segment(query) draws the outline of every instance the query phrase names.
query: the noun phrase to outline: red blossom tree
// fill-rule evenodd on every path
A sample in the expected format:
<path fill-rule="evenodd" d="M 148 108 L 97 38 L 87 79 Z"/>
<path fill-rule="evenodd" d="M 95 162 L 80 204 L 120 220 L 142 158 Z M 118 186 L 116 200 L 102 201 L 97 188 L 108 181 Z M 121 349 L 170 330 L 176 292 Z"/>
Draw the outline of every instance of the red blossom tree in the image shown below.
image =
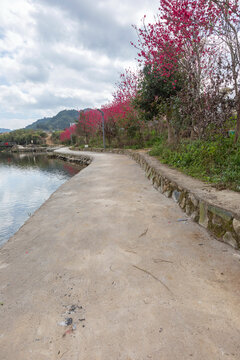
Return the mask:
<path fill-rule="evenodd" d="M 89 140 L 89 138 L 95 134 L 99 129 L 101 125 L 101 114 L 95 109 L 89 109 L 82 111 L 79 112 L 79 119 L 76 125 L 76 134 L 82 136 L 84 136 L 85 140 L 85 143 L 88 144 Z"/>
<path fill-rule="evenodd" d="M 71 140 L 73 134 L 74 134 L 76 130 L 76 126 L 75 124 L 71 126 L 63 131 L 60 135 L 60 141 L 65 142 Z"/>
<path fill-rule="evenodd" d="M 215 21 L 217 15 L 215 7 L 209 1 L 203 0 L 194 1 L 192 0 L 160 0 L 159 12 L 154 23 L 145 24 L 146 16 L 144 17 L 142 29 L 135 26 L 139 38 L 137 48 L 140 50 L 139 54 L 139 61 L 144 63 L 144 65 L 151 65 L 157 73 L 162 76 L 169 77 L 181 66 L 185 67 L 187 61 L 193 61 L 196 63 L 201 59 L 197 59 L 200 44 L 201 53 L 204 54 L 210 50 L 202 44 L 203 40 L 209 34 L 206 34 L 207 23 Z M 208 32 L 212 31 L 209 27 Z"/>
<path fill-rule="evenodd" d="M 167 102 L 165 107 L 167 116 L 168 129 L 171 129 L 174 116 L 177 121 L 188 113 L 192 115 L 190 123 L 192 130 L 201 135 L 203 128 L 203 120 L 202 116 L 208 113 L 203 111 L 206 103 L 205 98 L 213 97 L 215 92 L 219 93 L 224 84 L 225 80 L 218 65 L 222 63 L 222 55 L 219 50 L 219 44 L 215 41 L 214 34 L 214 24 L 217 23 L 221 10 L 213 1 L 207 0 L 160 0 L 159 12 L 153 24 L 146 24 L 146 18 L 144 17 L 142 28 L 136 28 L 139 37 L 138 44 L 134 46 L 139 49 L 139 61 L 145 68 L 148 67 L 151 74 L 155 73 L 157 78 L 162 79 L 166 82 L 171 81 L 174 90 L 176 87 L 176 81 L 181 78 L 182 84 L 182 91 L 174 97 L 166 96 Z M 180 99 L 185 95 L 184 102 Z M 206 120 L 205 125 L 209 123 Z M 219 95 L 216 99 L 220 99 Z"/>

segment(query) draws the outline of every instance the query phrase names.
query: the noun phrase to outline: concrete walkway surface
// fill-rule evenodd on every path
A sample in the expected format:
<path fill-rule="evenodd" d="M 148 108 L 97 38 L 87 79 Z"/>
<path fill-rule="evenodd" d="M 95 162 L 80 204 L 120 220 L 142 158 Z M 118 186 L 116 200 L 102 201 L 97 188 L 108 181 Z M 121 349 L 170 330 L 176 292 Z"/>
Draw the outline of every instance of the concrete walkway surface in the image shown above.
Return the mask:
<path fill-rule="evenodd" d="M 0 251 L 0 360 L 185 360 L 189 359 L 200 360 L 240 359 L 240 257 L 239 252 L 209 236 L 205 230 L 189 220 L 176 204 L 156 191 L 145 177 L 143 170 L 132 160 L 123 155 L 91 154 L 94 158 L 93 163 L 59 188 L 50 198 L 5 245 Z"/>

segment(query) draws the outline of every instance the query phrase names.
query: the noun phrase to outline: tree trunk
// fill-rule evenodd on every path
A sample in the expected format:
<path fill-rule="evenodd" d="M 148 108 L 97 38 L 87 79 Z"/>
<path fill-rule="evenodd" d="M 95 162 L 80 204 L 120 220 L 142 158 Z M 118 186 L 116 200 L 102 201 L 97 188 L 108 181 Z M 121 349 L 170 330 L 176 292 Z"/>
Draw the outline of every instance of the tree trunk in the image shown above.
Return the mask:
<path fill-rule="evenodd" d="M 240 131 L 240 92 L 238 93 L 237 102 L 237 119 L 236 130 L 235 134 L 234 143 L 237 143 L 239 137 Z"/>

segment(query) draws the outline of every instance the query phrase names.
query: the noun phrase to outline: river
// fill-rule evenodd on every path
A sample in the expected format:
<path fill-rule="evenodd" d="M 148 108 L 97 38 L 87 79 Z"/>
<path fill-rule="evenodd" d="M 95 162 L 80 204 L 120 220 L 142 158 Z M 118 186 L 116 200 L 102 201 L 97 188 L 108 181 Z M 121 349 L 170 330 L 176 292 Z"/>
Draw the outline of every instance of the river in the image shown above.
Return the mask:
<path fill-rule="evenodd" d="M 50 196 L 57 188 L 80 170 L 80 167 L 55 159 L 49 159 L 46 155 L 20 154 L 4 153 L 0 151 L 0 246 L 4 244 L 24 223 Z"/>

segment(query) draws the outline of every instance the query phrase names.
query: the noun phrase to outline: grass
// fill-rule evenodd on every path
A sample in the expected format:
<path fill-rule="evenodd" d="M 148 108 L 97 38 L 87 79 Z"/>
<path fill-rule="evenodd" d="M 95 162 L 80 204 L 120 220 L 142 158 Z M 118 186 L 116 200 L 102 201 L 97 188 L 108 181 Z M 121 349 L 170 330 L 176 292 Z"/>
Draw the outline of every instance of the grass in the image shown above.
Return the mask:
<path fill-rule="evenodd" d="M 219 137 L 211 141 L 202 140 L 188 141 L 183 141 L 176 147 L 170 147 L 167 143 L 166 139 L 163 136 L 152 148 L 150 155 L 157 157 L 161 162 L 178 169 L 184 173 L 193 177 L 215 184 L 217 188 L 221 189 L 228 188 L 236 191 L 240 191 L 240 142 L 234 144 L 232 137 L 228 138 Z"/>

